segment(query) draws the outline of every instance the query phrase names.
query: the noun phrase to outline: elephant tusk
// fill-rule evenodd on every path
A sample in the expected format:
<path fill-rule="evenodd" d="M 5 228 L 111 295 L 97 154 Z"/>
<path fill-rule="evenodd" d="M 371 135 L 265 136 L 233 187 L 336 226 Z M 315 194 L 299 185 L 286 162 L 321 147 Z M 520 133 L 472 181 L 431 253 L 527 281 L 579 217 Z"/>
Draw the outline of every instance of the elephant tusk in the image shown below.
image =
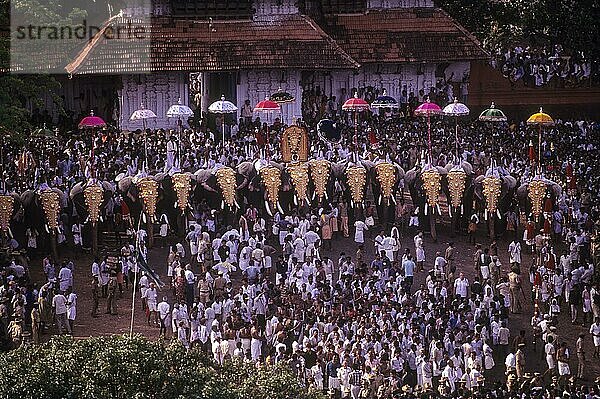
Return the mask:
<path fill-rule="evenodd" d="M 496 210 L 497 215 L 499 219 L 502 219 L 501 214 L 499 210 Z"/>
<path fill-rule="evenodd" d="M 484 218 L 487 222 L 488 218 L 488 210 L 486 209 L 484 213 Z"/>
<path fill-rule="evenodd" d="M 278 200 L 276 203 L 277 208 L 281 213 L 283 216 L 285 213 L 282 208 Z"/>
<path fill-rule="evenodd" d="M 307 195 L 306 200 L 309 206 L 311 205 L 311 201 L 309 199 Z"/>
<path fill-rule="evenodd" d="M 460 214 L 462 215 L 464 212 L 464 206 L 465 205 L 461 204 L 460 209 Z"/>
<path fill-rule="evenodd" d="M 50 234 L 50 232 L 48 228 L 48 227 L 47 223 L 44 227 L 45 227 L 45 231 L 49 234 Z"/>
<path fill-rule="evenodd" d="M 145 224 L 147 221 L 147 219 L 145 213 L 143 213 L 142 216 L 142 220 Z"/>
<path fill-rule="evenodd" d="M 238 204 L 237 200 L 234 200 L 234 203 L 237 209 L 240 209 L 240 205 Z"/>
<path fill-rule="evenodd" d="M 441 215 L 441 209 L 439 205 L 440 204 L 436 204 L 436 208 L 439 215 Z"/>
<path fill-rule="evenodd" d="M 379 194 L 378 200 L 378 204 L 381 205 L 382 200 L 382 196 L 380 195 Z"/>
<path fill-rule="evenodd" d="M 452 218 L 452 205 L 449 205 L 448 208 L 449 217 Z"/>
<path fill-rule="evenodd" d="M 313 192 L 312 199 L 313 201 L 315 199 L 316 193 L 317 192 Z"/>
<path fill-rule="evenodd" d="M 8 235 L 11 239 L 14 238 L 12 232 L 11 228 L 9 226 L 8 231 Z"/>
<path fill-rule="evenodd" d="M 325 192 L 324 195 L 326 200 L 329 200 L 327 192 Z"/>
<path fill-rule="evenodd" d="M 272 212 L 269 205 L 268 201 L 265 201 L 265 205 L 267 212 L 270 216 L 273 216 Z"/>
<path fill-rule="evenodd" d="M 298 206 L 298 200 L 296 194 L 294 194 L 293 197 L 294 205 L 297 206 Z"/>
<path fill-rule="evenodd" d="M 424 209 L 424 215 L 427 216 L 428 212 L 428 204 L 425 204 Z"/>
<path fill-rule="evenodd" d="M 392 195 L 391 200 L 392 198 L 392 202 L 396 205 L 397 205 L 397 203 L 396 199 L 394 195 Z"/>
<path fill-rule="evenodd" d="M 221 202 L 221 209 L 224 210 L 225 208 L 225 203 L 223 199 Z"/>

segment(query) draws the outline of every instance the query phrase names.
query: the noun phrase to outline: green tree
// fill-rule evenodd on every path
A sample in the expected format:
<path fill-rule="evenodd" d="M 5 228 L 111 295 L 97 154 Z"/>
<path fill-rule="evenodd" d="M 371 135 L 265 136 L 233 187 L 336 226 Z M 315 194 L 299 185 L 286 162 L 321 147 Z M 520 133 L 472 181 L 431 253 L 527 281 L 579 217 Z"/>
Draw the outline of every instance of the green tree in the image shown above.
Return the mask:
<path fill-rule="evenodd" d="M 10 34 L 0 35 L 0 134 L 12 138 L 21 136 L 34 127 L 30 123 L 30 108 L 42 108 L 45 104 L 43 100 L 47 95 L 52 99 L 58 112 L 64 112 L 61 98 L 55 94 L 60 85 L 53 76 L 41 74 L 35 75 L 10 74 Z M 66 24 L 80 20 L 86 16 L 87 12 L 79 8 L 63 7 L 59 1 L 53 0 L 48 1 L 26 0 L 0 0 L 0 23 L 7 31 L 10 24 L 11 11 L 17 11 L 25 20 L 33 21 L 37 24 L 55 25 Z M 61 2 L 66 5 L 70 2 Z"/>
<path fill-rule="evenodd" d="M 323 395 L 307 391 L 286 365 L 268 366 L 257 369 L 251 365 L 241 363 L 227 363 L 223 366 L 217 366 L 198 349 L 186 350 L 177 341 L 170 343 L 149 340 L 139 336 L 133 338 L 113 336 L 75 340 L 70 337 L 56 337 L 43 345 L 23 347 L 0 356 L 0 398 L 59 398 L 104 399 L 135 398 L 170 399 L 174 398 L 231 399 L 320 399 Z"/>

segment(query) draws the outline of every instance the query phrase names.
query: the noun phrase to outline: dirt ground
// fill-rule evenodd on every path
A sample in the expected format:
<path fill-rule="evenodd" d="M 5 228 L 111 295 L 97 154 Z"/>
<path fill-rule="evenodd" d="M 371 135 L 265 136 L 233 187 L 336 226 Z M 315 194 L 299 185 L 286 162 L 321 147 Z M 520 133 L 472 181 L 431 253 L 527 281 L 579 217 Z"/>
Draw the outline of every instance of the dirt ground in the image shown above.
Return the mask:
<path fill-rule="evenodd" d="M 89 254 L 67 250 L 60 254 L 75 260 L 76 266 L 74 281 L 75 291 L 78 295 L 77 318 L 74 329 L 74 337 L 79 338 L 115 334 L 129 333 L 131 315 L 132 291 L 126 289 L 118 301 L 118 315 L 105 314 L 106 306 L 106 299 L 101 299 L 99 316 L 93 319 L 90 314 L 92 304 L 91 297 L 91 287 L 88 282 L 91 271 L 92 258 Z M 454 241 L 457 251 L 457 275 L 461 270 L 472 281 L 475 274 L 473 263 L 474 244 L 468 244 L 466 236 L 450 237 L 448 221 L 438 221 L 438 239 L 436 244 L 427 233 L 424 238 L 427 257 L 425 270 L 431 269 L 436 250 L 444 253 L 448 241 Z M 571 370 L 576 371 L 577 363 L 574 347 L 579 333 L 586 332 L 585 347 L 588 361 L 586 367 L 586 381 L 593 381 L 600 373 L 600 362 L 592 358 L 593 349 L 592 338 L 589 334 L 589 325 L 572 324 L 566 306 L 563 306 L 558 329 L 559 341 L 566 341 L 571 351 Z M 528 343 L 532 342 L 530 322 L 532 311 L 531 301 L 526 297 L 523 313 L 510 316 L 511 337 L 517 335 L 520 329 L 526 330 Z M 133 331 L 153 339 L 158 338 L 159 330 L 157 326 L 147 324 L 138 294 L 135 304 L 135 320 Z M 526 346 L 526 372 L 544 372 L 547 367 L 539 343 L 537 353 L 532 351 L 532 345 Z M 166 259 L 168 251 L 166 247 L 156 247 L 149 251 L 149 263 L 161 276 L 166 283 Z M 351 238 L 338 237 L 333 239 L 334 249 L 330 251 L 325 250 L 322 254 L 337 259 L 341 251 L 354 254 L 356 246 Z M 505 238 L 498 241 L 498 249 L 504 276 L 508 271 L 508 255 L 507 250 L 509 241 Z M 531 255 L 524 252 L 522 265 L 524 288 L 526 295 L 531 291 L 526 265 L 531 263 Z M 31 263 L 31 270 L 35 281 L 42 281 L 41 259 L 34 259 Z M 371 230 L 366 237 L 366 259 L 372 259 L 374 246 L 369 244 L 377 233 Z M 403 233 L 402 248 L 410 248 L 414 254 L 413 236 L 414 231 Z M 504 373 L 503 359 L 497 359 L 493 375 L 499 379 Z M 476 241 L 487 246 L 491 241 L 485 236 L 485 231 L 479 230 Z M 416 286 L 425 280 L 426 272 L 421 272 L 415 276 Z M 173 297 L 167 285 L 158 296 Z M 238 272 L 233 274 L 233 280 L 240 276 Z M 173 236 L 172 241 L 177 243 L 177 238 Z M 50 333 L 56 332 L 53 328 Z"/>

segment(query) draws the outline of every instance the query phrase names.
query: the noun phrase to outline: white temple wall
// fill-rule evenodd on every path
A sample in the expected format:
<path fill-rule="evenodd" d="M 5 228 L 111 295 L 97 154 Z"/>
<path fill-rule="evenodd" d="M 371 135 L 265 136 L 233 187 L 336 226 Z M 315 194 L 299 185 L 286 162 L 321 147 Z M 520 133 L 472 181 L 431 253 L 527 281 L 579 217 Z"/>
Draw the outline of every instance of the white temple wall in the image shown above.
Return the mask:
<path fill-rule="evenodd" d="M 148 128 L 176 128 L 178 122 L 173 118 L 167 118 L 166 114 L 168 109 L 171 105 L 176 104 L 180 98 L 185 105 L 188 101 L 188 88 L 186 74 L 182 73 L 175 72 L 146 75 L 126 75 L 122 76 L 122 88 L 119 92 L 120 106 L 121 112 L 119 124 L 122 129 L 127 130 L 134 130 L 142 128 L 142 122 L 138 121 L 134 122 L 129 120 L 131 114 L 142 106 L 155 112 L 158 118 L 150 119 L 145 123 Z M 184 127 L 188 124 L 184 122 Z"/>
<path fill-rule="evenodd" d="M 281 105 L 281 114 L 270 115 L 268 119 L 272 122 L 275 117 L 281 117 L 284 122 L 288 124 L 292 124 L 295 118 L 301 117 L 301 111 L 302 89 L 300 85 L 301 74 L 299 70 L 249 70 L 249 71 L 239 71 L 239 82 L 237 86 L 237 105 L 240 110 L 238 118 L 245 100 L 249 100 L 252 107 L 265 98 L 278 91 L 279 88 L 295 97 L 296 101 L 293 103 Z M 265 121 L 265 114 L 254 113 L 254 117 L 259 117 Z"/>

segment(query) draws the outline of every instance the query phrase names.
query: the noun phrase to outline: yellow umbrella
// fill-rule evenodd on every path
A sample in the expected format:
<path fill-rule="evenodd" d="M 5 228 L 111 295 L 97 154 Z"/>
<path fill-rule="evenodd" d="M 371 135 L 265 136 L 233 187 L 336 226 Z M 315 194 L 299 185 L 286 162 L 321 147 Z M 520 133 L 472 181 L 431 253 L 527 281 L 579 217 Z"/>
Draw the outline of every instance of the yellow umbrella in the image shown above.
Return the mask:
<path fill-rule="evenodd" d="M 531 125 L 548 126 L 554 125 L 554 121 L 552 117 L 549 115 L 543 112 L 543 110 L 540 106 L 540 111 L 530 116 L 527 121 L 527 124 Z"/>
<path fill-rule="evenodd" d="M 550 126 L 554 125 L 554 121 L 552 117 L 544 112 L 541 106 L 539 112 L 532 115 L 528 118 L 527 123 L 529 125 L 536 125 L 539 127 L 538 134 L 538 173 L 541 174 L 541 148 L 542 126 Z"/>

